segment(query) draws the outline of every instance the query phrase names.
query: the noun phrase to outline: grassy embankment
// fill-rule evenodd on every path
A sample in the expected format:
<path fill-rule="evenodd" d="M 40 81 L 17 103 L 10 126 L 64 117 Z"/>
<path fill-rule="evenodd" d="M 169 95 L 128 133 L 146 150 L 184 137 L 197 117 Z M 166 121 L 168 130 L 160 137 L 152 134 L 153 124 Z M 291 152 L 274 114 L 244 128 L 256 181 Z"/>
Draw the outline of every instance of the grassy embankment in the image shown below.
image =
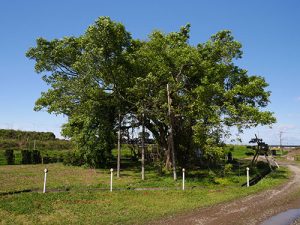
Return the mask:
<path fill-rule="evenodd" d="M 285 169 L 281 169 L 269 175 L 255 186 L 249 188 L 241 187 L 241 183 L 245 181 L 245 176 L 238 176 L 237 169 L 224 177 L 207 170 L 193 171 L 187 171 L 186 185 L 188 189 L 184 191 L 174 189 L 181 187 L 181 177 L 177 182 L 173 181 L 170 175 L 159 177 L 154 170 L 147 169 L 146 180 L 141 182 L 139 168 L 127 169 L 121 172 L 121 179 L 114 178 L 114 188 L 124 188 L 120 190 L 115 190 L 111 193 L 107 190 L 103 190 L 99 188 L 108 188 L 110 174 L 108 170 L 94 170 L 77 167 L 68 167 L 61 164 L 47 164 L 49 170 L 47 186 L 49 190 L 69 189 L 69 192 L 53 192 L 44 194 L 34 192 L 0 196 L 0 224 L 126 224 L 141 224 L 165 216 L 190 210 L 196 208 L 203 207 L 251 194 L 280 184 L 287 179 L 288 173 Z M 13 165 L 13 166 L 0 166 L 0 192 L 17 191 L 27 189 L 42 190 L 44 165 Z M 169 190 L 152 191 L 148 190 L 140 191 L 130 190 L 135 187 L 169 187 Z M 244 171 L 246 165 L 242 164 L 240 170 Z"/>

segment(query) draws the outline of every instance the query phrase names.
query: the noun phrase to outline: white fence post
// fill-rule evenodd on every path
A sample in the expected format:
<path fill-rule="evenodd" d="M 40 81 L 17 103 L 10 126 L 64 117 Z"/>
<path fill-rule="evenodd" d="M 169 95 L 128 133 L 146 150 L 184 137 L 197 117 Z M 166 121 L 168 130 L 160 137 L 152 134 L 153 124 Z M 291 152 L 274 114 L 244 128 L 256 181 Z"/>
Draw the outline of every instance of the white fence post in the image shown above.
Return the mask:
<path fill-rule="evenodd" d="M 251 186 L 249 184 L 249 167 L 246 168 L 247 172 L 247 187 Z"/>
<path fill-rule="evenodd" d="M 112 192 L 113 176 L 113 168 L 110 169 L 111 174 L 110 183 L 110 192 Z"/>
<path fill-rule="evenodd" d="M 44 170 L 45 175 L 44 173 L 44 180 L 43 193 L 46 193 L 46 183 L 48 170 L 46 167 Z"/>
<path fill-rule="evenodd" d="M 182 171 L 183 175 L 182 173 L 182 190 L 185 190 L 185 170 L 183 167 Z"/>

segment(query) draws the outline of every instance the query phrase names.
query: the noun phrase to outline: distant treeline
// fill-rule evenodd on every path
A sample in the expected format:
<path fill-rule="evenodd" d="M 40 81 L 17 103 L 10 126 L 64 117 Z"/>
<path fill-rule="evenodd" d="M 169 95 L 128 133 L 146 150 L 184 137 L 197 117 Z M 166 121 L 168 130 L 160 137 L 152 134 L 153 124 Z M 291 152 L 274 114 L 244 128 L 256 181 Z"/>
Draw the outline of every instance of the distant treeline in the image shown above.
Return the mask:
<path fill-rule="evenodd" d="M 8 129 L 0 129 L 0 140 L 8 139 L 25 140 L 37 140 L 42 141 L 55 140 L 56 138 L 53 132 L 42 132 L 28 131 L 24 131 Z"/>
<path fill-rule="evenodd" d="M 26 150 L 24 149 L 31 150 L 71 150 L 73 146 L 71 142 L 67 140 L 56 139 L 54 134 L 51 132 L 40 132 L 28 131 L 10 130 L 0 129 L 0 150 Z"/>

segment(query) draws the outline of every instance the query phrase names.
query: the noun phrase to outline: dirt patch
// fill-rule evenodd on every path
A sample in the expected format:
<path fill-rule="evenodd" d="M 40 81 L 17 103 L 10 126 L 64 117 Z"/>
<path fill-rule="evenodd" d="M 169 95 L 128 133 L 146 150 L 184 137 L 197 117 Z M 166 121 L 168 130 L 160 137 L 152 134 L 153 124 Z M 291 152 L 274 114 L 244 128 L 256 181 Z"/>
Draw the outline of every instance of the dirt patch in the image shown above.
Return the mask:
<path fill-rule="evenodd" d="M 237 200 L 231 202 L 219 204 L 211 207 L 195 210 L 189 213 L 182 215 L 178 215 L 157 221 L 150 224 L 160 224 L 189 225 L 193 224 L 204 225 L 233 225 L 231 224 L 239 225 L 243 224 L 252 225 L 260 224 L 268 218 L 279 213 L 292 208 L 300 208 L 300 198 L 295 200 L 293 194 L 300 189 L 300 168 L 295 165 L 287 165 L 293 173 L 293 176 L 289 182 L 275 189 L 272 189 Z"/>

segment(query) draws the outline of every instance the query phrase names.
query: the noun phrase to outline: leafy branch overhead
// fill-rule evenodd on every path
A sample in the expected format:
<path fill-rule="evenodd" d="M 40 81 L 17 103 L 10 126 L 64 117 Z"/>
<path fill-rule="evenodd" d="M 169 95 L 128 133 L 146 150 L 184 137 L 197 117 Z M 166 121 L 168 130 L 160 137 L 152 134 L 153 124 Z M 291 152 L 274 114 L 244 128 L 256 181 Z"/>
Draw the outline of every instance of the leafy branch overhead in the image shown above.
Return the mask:
<path fill-rule="evenodd" d="M 108 17 L 100 17 L 95 23 L 88 28 L 84 34 L 78 37 L 66 37 L 49 41 L 42 38 L 37 39 L 37 45 L 29 49 L 25 56 L 36 61 L 35 68 L 49 86 L 49 90 L 41 94 L 40 98 L 36 102 L 35 110 L 45 109 L 50 113 L 68 115 L 68 123 L 64 125 L 63 134 L 77 142 L 88 164 L 92 166 L 98 166 L 106 163 L 110 156 L 110 152 L 115 142 L 115 134 L 114 130 L 117 126 L 119 111 L 124 117 L 129 114 L 140 120 L 143 113 L 145 126 L 152 134 L 166 156 L 165 160 L 171 157 L 168 152 L 169 142 L 168 143 L 170 119 L 168 115 L 168 103 L 166 86 L 169 85 L 173 123 L 175 147 L 178 162 L 182 165 L 189 162 L 194 156 L 194 148 L 201 148 L 206 155 L 219 155 L 222 139 L 226 132 L 227 127 L 236 126 L 240 129 L 261 125 L 266 125 L 274 123 L 275 119 L 270 111 L 263 110 L 269 103 L 270 92 L 266 90 L 268 85 L 262 76 L 250 76 L 246 70 L 237 66 L 234 61 L 242 57 L 241 44 L 235 40 L 230 31 L 221 31 L 214 35 L 206 42 L 194 46 L 189 44 L 190 32 L 190 25 L 183 26 L 179 31 L 166 34 L 160 31 L 153 31 L 146 40 L 133 39 L 130 34 L 121 23 L 116 23 Z"/>

